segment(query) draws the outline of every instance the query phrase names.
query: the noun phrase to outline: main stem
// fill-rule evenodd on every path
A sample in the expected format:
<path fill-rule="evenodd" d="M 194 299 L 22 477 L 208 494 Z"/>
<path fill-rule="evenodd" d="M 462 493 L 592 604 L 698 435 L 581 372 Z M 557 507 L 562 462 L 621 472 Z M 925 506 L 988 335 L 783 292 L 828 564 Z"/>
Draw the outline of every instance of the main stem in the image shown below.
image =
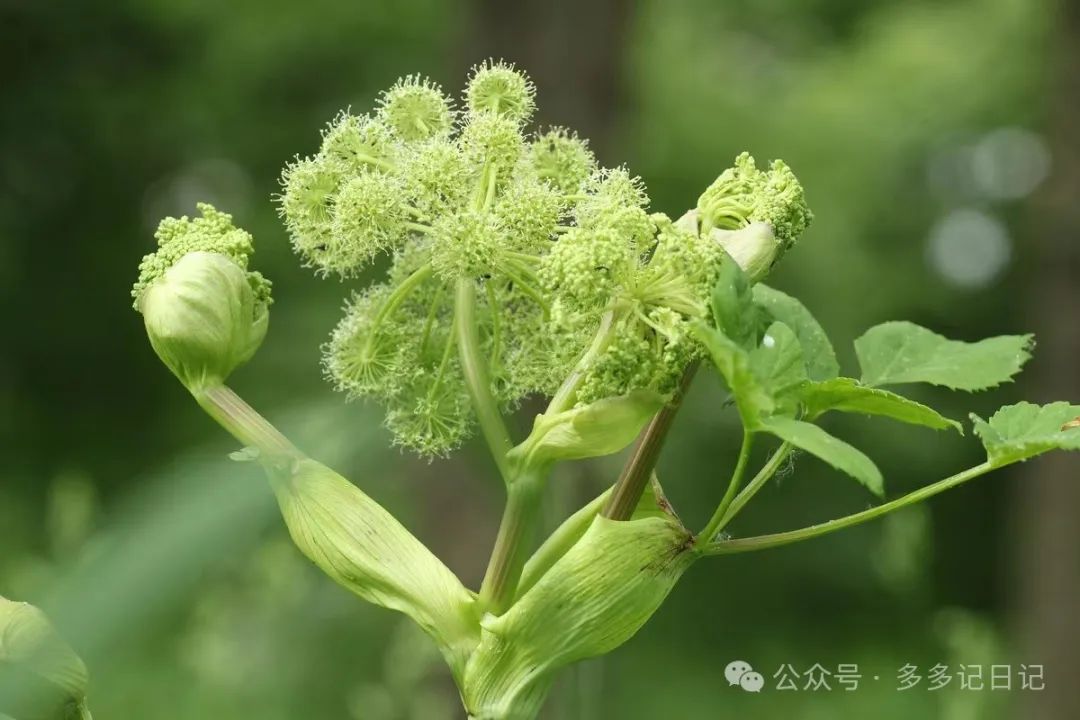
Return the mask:
<path fill-rule="evenodd" d="M 704 553 L 709 555 L 745 552 L 771 548 L 806 540 L 869 521 L 909 505 L 922 501 L 993 470 L 997 467 L 989 462 L 985 462 L 891 501 L 865 511 L 797 530 L 749 538 L 732 539 L 713 543 L 704 547 Z"/>
<path fill-rule="evenodd" d="M 480 605 L 484 611 L 499 615 L 506 611 L 513 602 L 538 521 L 541 495 L 544 487 L 548 469 L 544 467 L 527 470 L 513 478 L 507 489 L 507 500 L 491 557 L 480 590 Z"/>

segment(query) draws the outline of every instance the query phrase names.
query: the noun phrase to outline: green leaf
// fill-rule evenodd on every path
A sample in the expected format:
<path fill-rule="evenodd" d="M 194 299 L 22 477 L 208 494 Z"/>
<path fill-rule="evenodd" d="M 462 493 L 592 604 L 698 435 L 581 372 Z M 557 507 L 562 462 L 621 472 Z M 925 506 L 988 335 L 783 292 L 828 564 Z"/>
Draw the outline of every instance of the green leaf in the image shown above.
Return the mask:
<path fill-rule="evenodd" d="M 963 435 L 963 425 L 941 415 L 932 408 L 883 389 L 868 387 L 851 378 L 841 377 L 826 381 L 805 383 L 797 391 L 809 419 L 813 419 L 830 410 L 888 417 L 898 421 L 938 429 L 954 428 Z"/>
<path fill-rule="evenodd" d="M 601 399 L 586 406 L 549 416 L 541 414 L 536 417 L 533 431 L 528 439 L 511 452 L 512 456 L 527 455 L 532 461 L 555 461 L 598 457 L 618 452 L 631 443 L 651 417 L 665 405 L 665 398 L 657 393 L 645 390 L 636 390 L 625 395 Z"/>
<path fill-rule="evenodd" d="M 807 378 L 803 357 L 803 349 L 794 331 L 783 322 L 773 322 L 762 337 L 761 344 L 749 354 L 751 369 L 765 390 L 776 399 L 792 392 L 805 382 Z"/>
<path fill-rule="evenodd" d="M 761 384 L 751 368 L 750 354 L 721 332 L 702 323 L 698 323 L 694 328 L 695 337 L 704 345 L 717 369 L 723 377 L 735 400 L 743 425 L 748 429 L 756 428 L 762 415 L 771 413 L 776 406 L 770 394 Z"/>
<path fill-rule="evenodd" d="M 987 422 L 973 414 L 972 418 L 976 434 L 980 437 L 991 462 L 998 466 L 1024 460 L 1055 449 L 1080 450 L 1080 406 L 1064 402 L 1057 402 L 1042 406 L 1026 402 L 1000 408 Z"/>
<path fill-rule="evenodd" d="M 725 256 L 720 268 L 717 281 L 713 289 L 712 306 L 714 325 L 737 345 L 744 347 L 754 344 L 756 337 L 757 316 L 750 279 L 730 256 Z"/>
<path fill-rule="evenodd" d="M 876 495 L 880 496 L 884 495 L 884 485 L 881 473 L 872 460 L 856 448 L 831 435 L 816 425 L 786 417 L 775 416 L 761 419 L 760 428 L 801 449 L 817 457 L 835 468 L 852 476 Z"/>
<path fill-rule="evenodd" d="M 1032 335 L 995 337 L 972 343 L 950 340 L 927 329 L 908 322 L 888 322 L 872 328 L 854 342 L 862 373 L 862 383 L 871 386 L 920 382 L 943 386 L 957 390 L 975 391 L 990 388 L 1010 380 L 1030 357 Z"/>
<path fill-rule="evenodd" d="M 756 305 L 764 310 L 772 319 L 783 322 L 794 331 L 802 346 L 807 375 L 812 380 L 827 380 L 837 377 L 840 371 L 834 350 L 824 330 L 805 306 L 798 300 L 780 291 L 759 283 L 753 287 L 753 298 Z"/>

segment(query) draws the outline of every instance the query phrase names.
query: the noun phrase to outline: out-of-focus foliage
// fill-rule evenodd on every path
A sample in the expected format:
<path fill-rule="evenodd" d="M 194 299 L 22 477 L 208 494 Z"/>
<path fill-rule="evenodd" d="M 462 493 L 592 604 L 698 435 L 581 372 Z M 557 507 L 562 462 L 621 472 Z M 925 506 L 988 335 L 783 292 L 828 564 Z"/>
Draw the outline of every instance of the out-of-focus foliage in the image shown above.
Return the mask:
<path fill-rule="evenodd" d="M 187 0 L 52 3 L 17 0 L 0 8 L 0 316 L 5 330 L 0 352 L 0 594 L 41 604 L 90 666 L 94 716 L 157 718 L 351 718 L 370 720 L 454 718 L 456 697 L 412 636 L 324 579 L 289 546 L 258 472 L 222 459 L 231 447 L 154 358 L 127 295 L 134 263 L 153 247 L 152 232 L 161 216 L 191 214 L 198 199 L 228 208 L 259 243 L 259 268 L 275 280 L 275 315 L 257 362 L 236 372 L 236 386 L 308 450 L 396 512 L 460 574 L 476 582 L 496 511 L 480 481 L 459 460 L 432 468 L 391 452 L 375 412 L 338 403 L 319 377 L 319 347 L 339 315 L 341 289 L 297 269 L 272 204 L 279 169 L 295 153 L 316 152 L 316 128 L 346 104 L 370 107 L 378 90 L 403 73 L 420 72 L 449 86 L 483 56 L 465 42 L 476 7 L 450 0 L 195 3 Z M 845 372 L 856 368 L 851 342 L 864 327 L 903 316 L 952 338 L 1026 332 L 1015 298 L 1031 285 L 1018 203 L 1037 181 L 1046 150 L 1032 133 L 1044 111 L 1049 5 L 1025 0 L 734 2 L 645 0 L 630 12 L 620 82 L 624 95 L 605 164 L 626 160 L 645 181 L 659 211 L 680 214 L 735 154 L 747 148 L 760 159 L 785 158 L 803 182 L 816 222 L 769 283 L 800 298 L 833 333 Z M 559 690 L 551 717 L 713 717 L 719 708 L 744 717 L 994 718 L 1000 696 L 895 692 L 896 670 L 904 664 L 1011 662 L 1008 637 L 1002 636 L 1002 486 L 999 479 L 940 499 L 916 522 L 867 527 L 799 547 L 699 564 L 637 638 L 602 664 L 589 664 Z M 738 442 L 734 408 L 719 414 L 719 387 L 700 378 L 660 462 L 665 489 L 691 525 L 714 506 Z M 854 433 L 839 414 L 827 421 L 878 461 L 894 493 L 980 458 L 978 443 L 880 421 Z M 800 461 L 732 531 L 790 528 L 865 504 L 865 493 Z M 867 678 L 858 692 L 773 693 L 771 673 L 781 665 L 858 663 Z M 727 687 L 722 668 L 738 658 L 766 673 L 769 689 L 757 696 Z M 558 477 L 553 495 L 583 499 L 583 477 Z M 925 390 L 949 418 L 971 407 Z M 980 414 L 1008 399 L 1007 390 L 974 399 Z M 618 465 L 604 461 L 593 470 L 611 477 Z M 1022 165 L 1032 182 L 1015 184 Z"/>

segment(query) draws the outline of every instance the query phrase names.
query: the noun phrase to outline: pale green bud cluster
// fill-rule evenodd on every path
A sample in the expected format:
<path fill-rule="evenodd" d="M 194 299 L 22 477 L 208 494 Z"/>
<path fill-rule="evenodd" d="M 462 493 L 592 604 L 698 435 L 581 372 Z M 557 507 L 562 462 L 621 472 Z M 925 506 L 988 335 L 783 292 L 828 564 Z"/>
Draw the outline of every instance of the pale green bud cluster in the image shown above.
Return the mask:
<path fill-rule="evenodd" d="M 232 215 L 219 211 L 208 203 L 197 203 L 201 217 L 190 219 L 186 216 L 179 218 L 167 217 L 160 222 L 154 236 L 158 246 L 156 251 L 144 256 L 139 266 L 139 276 L 133 288 L 134 308 L 139 311 L 139 305 L 146 290 L 182 258 L 189 253 L 198 251 L 223 255 L 246 272 L 247 280 L 260 303 L 269 304 L 271 283 L 257 272 L 247 271 L 249 260 L 254 251 L 251 234 L 232 225 Z"/>
<path fill-rule="evenodd" d="M 222 384 L 235 368 L 248 361 L 262 343 L 268 327 L 271 284 L 259 273 L 246 270 L 253 248 L 251 235 L 234 226 L 230 215 L 218 211 L 208 204 L 199 204 L 200 218 L 166 218 L 160 224 L 156 234 L 159 250 L 146 256 L 140 265 L 140 275 L 133 288 L 136 309 L 142 313 L 150 342 L 156 353 L 192 393 Z"/>
<path fill-rule="evenodd" d="M 703 235 L 713 228 L 736 230 L 757 221 L 767 223 L 786 249 L 792 245 L 812 221 L 813 216 L 806 202 L 803 189 L 791 170 L 783 161 L 775 159 L 767 171 L 758 170 L 753 157 L 744 152 L 736 158 L 734 166 L 721 174 L 699 199 L 697 207 L 701 217 Z"/>

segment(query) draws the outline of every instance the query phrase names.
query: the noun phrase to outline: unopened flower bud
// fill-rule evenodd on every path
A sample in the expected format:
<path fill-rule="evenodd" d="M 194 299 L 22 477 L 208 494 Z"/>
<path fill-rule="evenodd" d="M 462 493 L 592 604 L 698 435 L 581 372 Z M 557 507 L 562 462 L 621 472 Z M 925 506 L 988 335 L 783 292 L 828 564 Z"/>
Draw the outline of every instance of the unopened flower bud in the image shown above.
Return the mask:
<path fill-rule="evenodd" d="M 229 258 L 218 253 L 198 251 L 185 255 L 171 267 L 142 294 L 139 304 L 151 344 L 159 357 L 191 392 L 222 384 L 232 371 L 250 359 L 263 341 L 268 327 L 268 301 L 252 287 L 247 273 Z"/>

